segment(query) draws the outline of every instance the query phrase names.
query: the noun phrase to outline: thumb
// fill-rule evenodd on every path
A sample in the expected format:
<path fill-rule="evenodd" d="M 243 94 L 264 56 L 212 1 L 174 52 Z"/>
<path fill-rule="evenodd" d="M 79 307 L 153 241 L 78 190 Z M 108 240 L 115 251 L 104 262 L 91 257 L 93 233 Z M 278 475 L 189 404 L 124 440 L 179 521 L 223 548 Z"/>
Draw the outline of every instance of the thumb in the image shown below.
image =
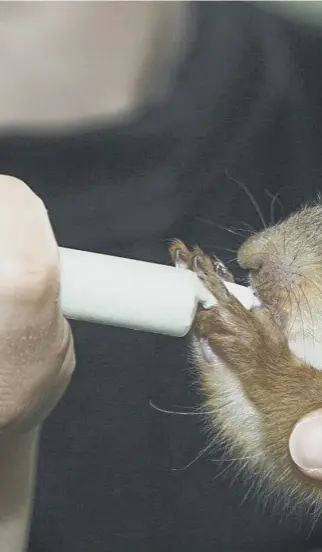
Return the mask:
<path fill-rule="evenodd" d="M 291 458 L 302 472 L 309 477 L 322 480 L 322 409 L 320 409 L 310 413 L 304 417 L 295 425 L 289 441 L 289 447 Z"/>

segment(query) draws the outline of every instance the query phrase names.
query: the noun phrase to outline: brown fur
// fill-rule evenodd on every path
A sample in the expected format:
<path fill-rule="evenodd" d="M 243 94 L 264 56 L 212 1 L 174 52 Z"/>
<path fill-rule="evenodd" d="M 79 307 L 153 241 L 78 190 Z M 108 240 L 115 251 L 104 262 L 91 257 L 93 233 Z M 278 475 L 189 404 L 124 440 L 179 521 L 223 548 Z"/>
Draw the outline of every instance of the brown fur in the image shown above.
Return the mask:
<path fill-rule="evenodd" d="M 190 270 L 197 271 L 220 304 L 216 307 L 206 310 L 201 308 L 197 314 L 193 332 L 199 338 L 206 338 L 213 351 L 237 377 L 245 394 L 258 413 L 263 441 L 264 452 L 251 460 L 250 464 L 270 480 L 273 486 L 286 490 L 318 508 L 322 508 L 322 482 L 308 478 L 292 462 L 289 452 L 289 440 L 293 427 L 301 417 L 315 409 L 322 408 L 322 372 L 302 361 L 291 351 L 289 343 L 295 328 L 311 337 L 315 337 L 314 321 L 322 317 L 322 206 L 306 207 L 285 221 L 250 238 L 241 248 L 239 254 L 239 264 L 250 272 L 251 282 L 263 302 L 263 307 L 247 311 L 226 289 L 220 278 L 232 279 L 229 272 L 218 275 L 218 259 L 212 260 L 197 247 L 191 251 L 180 241 L 175 241 L 169 250 L 174 261 L 180 256 Z M 221 386 L 213 383 L 216 376 L 203 357 L 197 353 L 197 364 L 208 408 L 214 410 L 213 421 L 223 432 L 226 439 L 242 458 L 248 452 L 242 442 L 231 432 L 221 414 Z"/>

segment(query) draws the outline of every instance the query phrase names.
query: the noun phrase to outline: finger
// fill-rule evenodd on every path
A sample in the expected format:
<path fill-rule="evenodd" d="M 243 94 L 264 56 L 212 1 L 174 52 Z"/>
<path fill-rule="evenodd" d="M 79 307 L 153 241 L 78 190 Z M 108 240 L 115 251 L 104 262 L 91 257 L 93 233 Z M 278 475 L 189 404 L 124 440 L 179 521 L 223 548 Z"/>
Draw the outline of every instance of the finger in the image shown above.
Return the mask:
<path fill-rule="evenodd" d="M 291 458 L 302 472 L 309 477 L 313 479 L 318 479 L 322 480 L 322 409 L 320 409 L 310 413 L 304 417 L 295 425 L 289 441 L 289 447 Z"/>
<path fill-rule="evenodd" d="M 43 316 L 49 315 L 45 308 L 51 306 L 59 294 L 59 260 L 58 249 L 45 207 L 42 201 L 21 181 L 12 177 L 1 175 L 0 180 L 0 291 L 1 311 L 1 320 L 5 322 L 6 326 L 15 319 L 15 324 L 25 324 L 27 317 L 30 321 L 33 313 L 38 312 L 34 322 L 40 323 Z M 17 311 L 13 309 L 17 306 Z"/>
<path fill-rule="evenodd" d="M 75 364 L 73 343 L 69 326 L 62 314 L 60 307 L 60 271 L 58 249 L 44 204 L 22 181 L 6 176 L 0 176 L 0 360 L 0 429 L 2 433 L 6 430 L 40 423 L 54 406 L 66 388 Z"/>
<path fill-rule="evenodd" d="M 213 261 L 216 272 L 220 279 L 227 282 L 235 282 L 234 277 L 231 271 L 229 271 L 227 267 L 224 264 L 218 257 L 214 256 L 213 257 Z"/>
<path fill-rule="evenodd" d="M 215 298 L 220 302 L 224 302 L 230 300 L 230 294 L 222 280 L 218 275 L 216 270 L 215 265 L 212 259 L 203 253 L 203 251 L 198 247 L 194 247 L 191 253 L 191 257 L 192 269 L 203 282 L 208 289 Z"/>
<path fill-rule="evenodd" d="M 38 425 L 46 419 L 56 406 L 59 401 L 62 397 L 70 381 L 74 371 L 76 362 L 74 344 L 71 330 L 68 322 L 64 319 L 64 334 L 60 347 L 56 347 L 54 354 L 49 358 L 42 358 L 38 363 L 35 359 L 29 367 L 28 374 L 29 377 L 28 382 L 23 382 L 24 390 L 12 394 L 11 399 L 11 406 L 7 402 L 7 408 L 1 411 L 0 420 L 0 427 L 2 431 L 2 436 L 11 435 L 17 432 L 24 432 Z"/>
<path fill-rule="evenodd" d="M 190 256 L 191 256 L 190 252 L 184 243 L 180 239 L 176 239 L 172 241 L 172 242 L 169 248 L 169 252 L 173 263 L 176 267 L 185 268 L 190 268 Z"/>

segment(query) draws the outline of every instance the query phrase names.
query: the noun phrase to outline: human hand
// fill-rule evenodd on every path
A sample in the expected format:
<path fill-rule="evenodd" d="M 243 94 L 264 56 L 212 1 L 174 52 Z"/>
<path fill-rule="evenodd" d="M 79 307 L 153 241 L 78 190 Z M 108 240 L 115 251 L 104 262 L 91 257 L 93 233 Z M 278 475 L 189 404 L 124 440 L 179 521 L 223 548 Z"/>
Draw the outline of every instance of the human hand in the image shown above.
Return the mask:
<path fill-rule="evenodd" d="M 299 421 L 294 428 L 289 441 L 290 454 L 293 460 L 298 467 L 304 474 L 313 479 L 317 479 L 322 480 L 322 409 L 318 409 L 311 412 L 299 420 Z"/>
<path fill-rule="evenodd" d="M 0 176 L 0 439 L 23 432 L 42 423 L 62 396 L 70 380 L 75 364 L 75 358 L 71 330 L 60 309 L 60 270 L 58 249 L 44 204 L 23 182 L 8 176 Z"/>

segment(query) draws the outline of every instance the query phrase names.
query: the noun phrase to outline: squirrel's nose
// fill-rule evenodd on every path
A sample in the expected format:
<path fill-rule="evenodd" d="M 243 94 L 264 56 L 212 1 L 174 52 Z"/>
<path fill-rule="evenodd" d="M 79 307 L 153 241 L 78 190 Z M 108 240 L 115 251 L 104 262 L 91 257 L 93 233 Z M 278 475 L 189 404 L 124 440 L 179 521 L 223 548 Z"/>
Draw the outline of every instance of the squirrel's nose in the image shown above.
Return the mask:
<path fill-rule="evenodd" d="M 259 235 L 250 238 L 243 244 L 239 250 L 237 259 L 239 264 L 243 269 L 258 273 L 261 269 L 263 265 L 265 257 L 265 250 L 264 239 Z"/>

